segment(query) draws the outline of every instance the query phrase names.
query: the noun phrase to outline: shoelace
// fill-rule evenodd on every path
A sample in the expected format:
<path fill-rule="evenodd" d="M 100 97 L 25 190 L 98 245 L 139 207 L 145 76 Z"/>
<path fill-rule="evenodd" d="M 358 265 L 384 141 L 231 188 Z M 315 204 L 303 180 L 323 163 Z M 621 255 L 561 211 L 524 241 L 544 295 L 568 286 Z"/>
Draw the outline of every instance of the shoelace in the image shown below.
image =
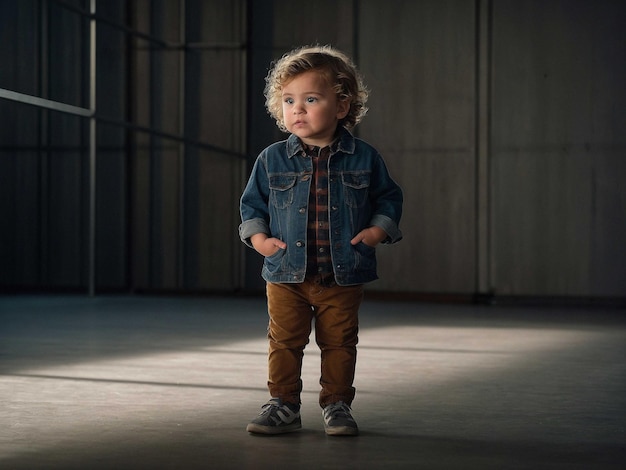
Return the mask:
<path fill-rule="evenodd" d="M 290 408 L 285 404 L 279 401 L 270 401 L 262 406 L 262 410 L 260 416 L 269 411 L 269 418 L 276 424 L 283 422 L 290 423 L 295 419 L 297 415 L 297 411 L 295 411 Z"/>
<path fill-rule="evenodd" d="M 350 413 L 349 408 L 346 404 L 342 402 L 338 402 L 338 403 L 331 405 L 326 409 L 325 414 L 326 419 L 342 417 L 346 418 L 351 417 Z"/>

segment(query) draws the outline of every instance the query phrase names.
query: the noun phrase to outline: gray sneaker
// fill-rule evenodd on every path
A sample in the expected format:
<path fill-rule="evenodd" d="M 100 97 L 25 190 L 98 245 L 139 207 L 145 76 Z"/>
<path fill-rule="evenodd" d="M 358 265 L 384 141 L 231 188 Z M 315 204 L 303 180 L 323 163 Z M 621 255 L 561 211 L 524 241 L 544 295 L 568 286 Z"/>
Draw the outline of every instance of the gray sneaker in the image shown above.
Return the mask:
<path fill-rule="evenodd" d="M 263 405 L 261 413 L 253 420 L 248 424 L 246 430 L 251 433 L 270 434 L 278 434 L 296 431 L 301 428 L 300 406 L 297 404 L 285 403 L 279 398 L 273 398 Z"/>
<path fill-rule="evenodd" d="M 337 436 L 340 435 L 358 435 L 358 427 L 351 414 L 351 407 L 342 401 L 339 402 L 328 405 L 322 410 L 322 414 L 324 421 L 325 431 L 327 435 Z"/>

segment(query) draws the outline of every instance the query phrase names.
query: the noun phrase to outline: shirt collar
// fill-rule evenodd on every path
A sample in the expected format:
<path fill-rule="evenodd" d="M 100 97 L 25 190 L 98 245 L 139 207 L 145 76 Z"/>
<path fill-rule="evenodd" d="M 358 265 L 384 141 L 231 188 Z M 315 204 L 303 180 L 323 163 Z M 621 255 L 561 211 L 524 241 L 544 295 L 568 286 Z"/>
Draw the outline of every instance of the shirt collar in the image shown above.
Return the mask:
<path fill-rule="evenodd" d="M 331 155 L 340 151 L 347 154 L 354 154 L 355 148 L 355 139 L 351 133 L 343 126 L 339 128 L 337 140 L 336 138 L 331 145 Z M 291 158 L 296 155 L 306 153 L 303 144 L 299 138 L 293 134 L 291 134 L 286 141 L 286 146 L 288 157 Z"/>

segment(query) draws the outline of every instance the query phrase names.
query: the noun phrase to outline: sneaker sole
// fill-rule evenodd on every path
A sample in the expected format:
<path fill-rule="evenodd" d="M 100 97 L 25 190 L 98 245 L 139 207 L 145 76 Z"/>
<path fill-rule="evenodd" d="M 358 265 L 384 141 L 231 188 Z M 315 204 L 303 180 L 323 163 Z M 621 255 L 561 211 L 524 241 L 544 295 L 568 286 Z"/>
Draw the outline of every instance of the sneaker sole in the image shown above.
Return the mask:
<path fill-rule="evenodd" d="M 246 426 L 246 431 L 251 433 L 272 435 L 288 433 L 297 431 L 301 429 L 302 427 L 301 423 L 294 423 L 289 425 L 281 426 L 264 426 L 257 424 L 251 423 Z"/>
<path fill-rule="evenodd" d="M 330 436 L 355 436 L 359 434 L 359 432 L 357 428 L 346 426 L 330 426 L 325 428 L 326 434 Z"/>

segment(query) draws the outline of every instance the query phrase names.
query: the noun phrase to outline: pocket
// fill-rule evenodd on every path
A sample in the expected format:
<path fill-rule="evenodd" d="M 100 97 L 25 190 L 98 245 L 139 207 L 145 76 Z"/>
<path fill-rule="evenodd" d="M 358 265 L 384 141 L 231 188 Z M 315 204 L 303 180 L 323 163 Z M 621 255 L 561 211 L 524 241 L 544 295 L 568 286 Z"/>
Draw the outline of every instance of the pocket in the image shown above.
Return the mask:
<path fill-rule="evenodd" d="M 264 258 L 264 263 L 267 270 L 272 273 L 282 272 L 282 265 L 285 258 L 286 249 L 279 249 L 276 253 Z"/>
<path fill-rule="evenodd" d="M 360 242 L 353 246 L 355 253 L 356 258 L 355 261 L 355 267 L 359 270 L 371 270 L 376 268 L 376 248 L 368 245 L 362 242 Z"/>
<path fill-rule="evenodd" d="M 375 247 L 372 247 L 366 244 L 362 241 L 354 245 L 354 249 L 361 254 L 365 256 L 371 256 L 375 253 L 376 249 Z"/>
<path fill-rule="evenodd" d="M 366 203 L 368 196 L 370 181 L 370 171 L 359 171 L 357 172 L 345 172 L 341 174 L 344 191 L 345 203 L 352 208 L 361 207 Z"/>
<path fill-rule="evenodd" d="M 294 194 L 294 187 L 297 179 L 297 175 L 284 175 L 281 174 L 277 175 L 271 175 L 269 178 L 270 196 L 270 200 L 273 206 L 279 209 L 285 209 L 293 203 Z"/>

